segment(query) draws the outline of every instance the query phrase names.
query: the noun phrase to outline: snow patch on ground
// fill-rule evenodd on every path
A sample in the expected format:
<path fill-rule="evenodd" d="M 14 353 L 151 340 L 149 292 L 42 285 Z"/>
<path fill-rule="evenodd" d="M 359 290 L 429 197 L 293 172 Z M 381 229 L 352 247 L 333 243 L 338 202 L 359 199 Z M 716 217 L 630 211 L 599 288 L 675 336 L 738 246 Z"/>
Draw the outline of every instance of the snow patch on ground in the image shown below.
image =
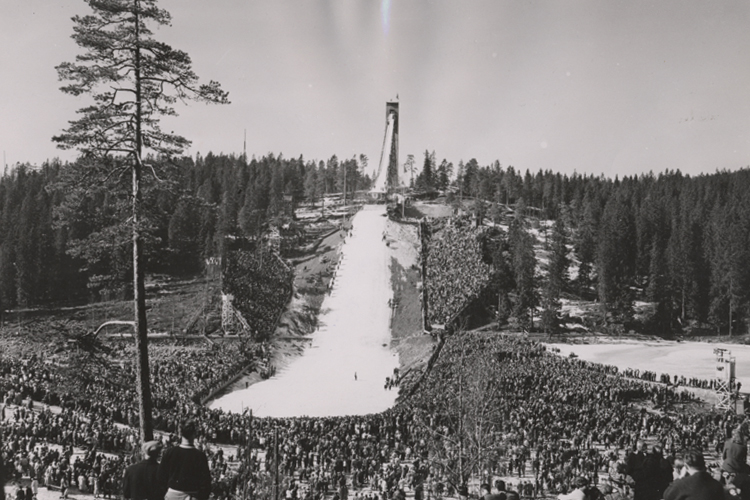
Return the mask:
<path fill-rule="evenodd" d="M 703 379 L 712 379 L 715 375 L 715 356 L 713 352 L 714 348 L 724 348 L 730 350 L 736 359 L 736 378 L 742 383 L 743 389 L 750 388 L 750 346 L 733 344 L 694 342 L 623 340 L 616 342 L 607 342 L 587 344 L 547 344 L 548 346 L 560 349 L 560 355 L 567 356 L 572 352 L 582 359 L 593 362 L 616 366 L 620 369 L 628 368 L 651 371 L 659 374 L 663 373 Z"/>
<path fill-rule="evenodd" d="M 388 220 L 386 226 L 388 246 L 391 253 L 402 267 L 406 269 L 418 264 L 419 258 L 419 247 L 420 245 L 418 233 L 415 225 L 403 224 Z"/>

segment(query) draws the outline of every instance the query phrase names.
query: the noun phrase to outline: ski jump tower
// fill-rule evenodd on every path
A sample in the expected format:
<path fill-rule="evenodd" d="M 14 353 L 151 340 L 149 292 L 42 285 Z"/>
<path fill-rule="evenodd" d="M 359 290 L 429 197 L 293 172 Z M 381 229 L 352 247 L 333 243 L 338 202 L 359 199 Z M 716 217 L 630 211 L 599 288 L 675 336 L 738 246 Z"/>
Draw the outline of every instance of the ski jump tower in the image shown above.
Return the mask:
<path fill-rule="evenodd" d="M 373 196 L 383 200 L 399 186 L 398 149 L 398 124 L 399 102 L 386 102 L 386 124 L 385 133 L 380 160 L 371 192 Z"/>

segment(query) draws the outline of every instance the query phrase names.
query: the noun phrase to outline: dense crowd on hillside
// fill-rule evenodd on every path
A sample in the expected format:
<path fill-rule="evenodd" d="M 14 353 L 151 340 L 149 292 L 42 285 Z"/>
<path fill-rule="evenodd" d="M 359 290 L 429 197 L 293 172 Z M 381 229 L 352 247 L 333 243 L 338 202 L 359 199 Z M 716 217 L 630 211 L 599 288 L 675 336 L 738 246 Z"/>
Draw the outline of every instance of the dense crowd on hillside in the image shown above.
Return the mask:
<path fill-rule="evenodd" d="M 612 365 L 591 364 L 592 369 L 603 370 L 611 374 L 620 374 L 624 377 L 652 382 L 657 382 L 666 386 L 681 387 L 688 387 L 701 389 L 714 390 L 718 387 L 716 379 L 703 379 L 696 377 L 687 377 L 679 375 L 672 375 L 664 373 L 658 374 L 654 371 L 629 368 L 620 369 Z M 741 382 L 736 382 L 736 385 L 732 389 L 738 392 L 742 386 Z M 556 353 L 560 349 L 553 349 Z"/>
<path fill-rule="evenodd" d="M 76 412 L 89 420 L 107 419 L 133 426 L 137 425 L 137 402 L 135 389 L 136 371 L 133 346 L 119 344 L 114 346 L 111 356 L 120 362 L 109 364 L 91 358 L 68 367 L 45 362 L 42 357 L 34 355 L 23 358 L 0 357 L 0 399 L 18 403 L 30 399 Z M 177 356 L 174 348 L 152 346 L 150 359 L 152 395 L 155 428 L 173 433 L 180 417 L 192 411 L 194 406 L 242 369 L 249 368 L 266 357 L 267 348 L 263 344 L 239 343 L 221 343 L 203 347 L 191 348 L 181 347 Z M 105 450 L 114 449 L 99 443 Z"/>
<path fill-rule="evenodd" d="M 253 251 L 237 250 L 228 253 L 223 274 L 223 292 L 233 296 L 233 304 L 247 322 L 254 337 L 264 339 L 270 335 L 279 317 L 291 298 L 293 278 L 293 271 L 273 253 L 263 247 Z"/>
<path fill-rule="evenodd" d="M 25 358 L 0 357 L 0 441 L 5 462 L 12 464 L 13 475 L 35 478 L 40 484 L 58 489 L 65 485 L 87 485 L 81 491 L 94 492 L 94 483 L 101 495 L 118 495 L 124 467 L 133 460 L 138 441 L 136 428 L 138 424 L 133 367 L 128 363 L 121 369 L 117 363 L 108 365 L 95 362 L 80 370 L 83 379 L 70 381 L 76 376 L 67 368 L 44 362 L 42 358 L 33 355 Z M 234 372 L 243 356 L 238 353 L 236 344 L 228 348 L 220 346 L 203 349 L 181 349 L 178 357 L 169 349 L 154 349 L 158 355 L 152 357 L 152 380 L 155 429 L 167 433 L 163 439 L 174 440 L 178 422 L 187 415 L 200 414 L 199 426 L 205 441 L 244 444 L 249 440 L 245 430 L 247 423 L 246 417 L 229 415 L 205 409 L 197 404 L 199 396 Z M 209 453 L 216 498 L 230 498 L 236 484 L 236 475 L 227 472 L 227 459 L 219 449 Z M 85 460 L 72 461 L 74 447 L 85 450 Z M 45 403 L 42 411 L 31 410 L 33 401 Z M 118 356 L 132 356 L 132 348 L 121 348 Z M 232 426 L 214 416 L 232 418 Z M 261 355 L 262 347 L 258 346 L 251 354 Z M 77 480 L 82 474 L 86 479 L 85 484 Z M 48 457 L 38 465 L 38 456 Z M 53 413 L 48 405 L 61 408 Z M 47 444 L 56 446 L 48 453 Z"/>
<path fill-rule="evenodd" d="M 280 473 L 290 488 L 311 499 L 342 493 L 341 488 L 375 492 L 391 499 L 401 490 L 412 491 L 431 499 L 455 494 L 469 476 L 515 476 L 514 486 L 523 492 L 555 494 L 572 489 L 576 477 L 586 477 L 594 486 L 609 470 L 613 486 L 625 489 L 627 484 L 616 472 L 618 464 L 640 439 L 659 443 L 666 460 L 674 460 L 687 447 L 717 451 L 740 418 L 711 412 L 687 413 L 673 411 L 674 405 L 687 401 L 691 396 L 662 384 L 647 384 L 623 377 L 612 367 L 556 356 L 537 343 L 497 334 L 465 334 L 448 339 L 434 368 L 412 398 L 379 415 L 327 418 L 252 419 L 249 415 L 229 414 L 197 405 L 188 397 L 163 398 L 165 394 L 186 393 L 178 384 L 197 390 L 212 376 L 221 376 L 223 369 L 212 367 L 223 354 L 204 351 L 184 358 L 160 356 L 154 378 L 157 428 L 173 434 L 178 419 L 188 414 L 196 419 L 204 441 L 237 445 L 245 468 L 236 473 L 229 470 L 222 453 L 211 455 L 218 497 L 263 488 L 263 475 L 271 472 L 277 448 Z M 135 431 L 118 423 L 133 424 L 135 395 L 115 391 L 118 370 L 114 367 L 89 381 L 88 406 L 57 378 L 55 369 L 38 358 L 1 359 L 0 400 L 5 403 L 2 430 L 3 453 L 19 474 L 48 477 L 56 487 L 63 478 L 76 485 L 83 476 L 86 489 L 96 485 L 102 493 L 116 491 L 123 467 L 130 462 L 137 440 Z M 29 396 L 63 404 L 62 413 L 35 412 L 22 407 Z M 480 438 L 465 441 L 463 473 L 458 470 L 455 443 L 461 429 Z M 72 447 L 85 449 L 84 458 L 71 462 Z M 265 470 L 258 466 L 259 452 L 265 456 Z"/>
<path fill-rule="evenodd" d="M 662 383 L 668 385 L 690 387 L 702 389 L 715 390 L 717 387 L 717 381 L 714 379 L 709 380 L 696 377 L 689 377 L 667 374 L 663 373 L 659 374 L 649 370 L 643 370 L 627 368 L 621 371 L 625 377 L 636 378 L 643 380 Z M 737 392 L 741 387 L 741 383 L 738 383 Z"/>
<path fill-rule="evenodd" d="M 119 483 L 127 458 L 111 452 L 123 452 L 127 455 L 133 450 L 135 435 L 131 432 L 115 432 L 122 441 L 108 443 L 109 438 L 103 440 L 104 446 L 100 446 L 97 437 L 103 434 L 112 434 L 112 429 L 87 422 L 74 412 L 67 410 L 59 414 L 54 414 L 48 410 L 36 412 L 21 407 L 6 411 L 10 413 L 4 417 L 0 439 L 5 444 L 6 464 L 12 464 L 13 478 L 17 480 L 24 476 L 36 481 L 36 486 L 64 489 L 66 485 L 75 485 L 82 493 L 92 493 L 108 498 L 119 494 Z M 74 456 L 74 446 L 87 449 L 83 456 Z M 96 450 L 108 451 L 103 453 Z"/>
<path fill-rule="evenodd" d="M 427 290 L 428 312 L 430 322 L 434 324 L 444 324 L 450 320 L 479 295 L 487 283 L 489 275 L 489 266 L 483 262 L 481 246 L 477 238 L 479 234 L 465 219 L 451 218 L 444 227 L 433 234 L 428 243 L 425 284 Z"/>
<path fill-rule="evenodd" d="M 460 379 L 471 385 L 482 382 L 466 405 L 478 405 L 489 410 L 492 416 L 485 415 L 486 448 L 504 450 L 504 456 L 515 452 L 520 458 L 533 450 L 537 486 L 545 491 L 558 491 L 570 487 L 570 481 L 577 475 L 587 476 L 595 485 L 597 469 L 608 462 L 606 452 L 593 446 L 598 443 L 605 450 L 630 449 L 638 439 L 649 437 L 661 443 L 669 454 L 689 447 L 709 448 L 718 438 L 723 442 L 727 426 L 736 425 L 736 421 L 718 414 L 686 415 L 636 411 L 632 403 L 650 401 L 666 406 L 686 400 L 689 396 L 658 385 L 647 385 L 614 375 L 608 376 L 609 368 L 575 359 L 560 358 L 546 352 L 543 346 L 525 341 L 478 335 L 463 335 L 460 342 L 448 343 L 435 369 L 436 375 L 425 382 L 424 389 L 417 393 L 415 405 L 429 415 L 448 415 L 442 425 L 449 428 L 459 421 L 460 408 L 455 405 Z M 465 426 L 472 410 L 467 409 L 462 421 Z M 489 460 L 491 469 L 499 471 L 500 465 Z M 439 449 L 438 453 L 448 453 L 447 449 Z"/>

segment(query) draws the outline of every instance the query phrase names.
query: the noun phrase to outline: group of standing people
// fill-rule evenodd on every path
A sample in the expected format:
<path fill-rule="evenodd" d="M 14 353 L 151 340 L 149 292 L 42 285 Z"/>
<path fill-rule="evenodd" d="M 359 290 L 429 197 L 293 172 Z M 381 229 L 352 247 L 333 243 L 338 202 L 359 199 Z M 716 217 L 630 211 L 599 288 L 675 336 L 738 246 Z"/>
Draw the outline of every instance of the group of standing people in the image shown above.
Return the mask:
<path fill-rule="evenodd" d="M 426 274 L 424 281 L 425 285 L 429 319 L 432 324 L 445 324 L 482 291 L 489 281 L 490 268 L 483 260 L 482 249 L 478 239 L 479 231 L 471 227 L 467 219 L 455 218 L 449 220 L 442 229 L 436 228 L 428 242 L 426 252 Z"/>
<path fill-rule="evenodd" d="M 552 355 L 543 345 L 520 338 L 481 332 L 449 338 L 431 374 L 427 376 L 416 395 L 393 409 L 377 415 L 321 418 L 261 419 L 200 407 L 186 398 L 166 400 L 167 387 L 177 393 L 175 382 L 166 380 L 173 363 L 166 360 L 156 376 L 162 408 L 157 427 L 173 431 L 184 416 L 191 415 L 197 432 L 210 442 L 240 445 L 240 449 L 265 450 L 266 468 L 275 459 L 282 474 L 303 482 L 335 485 L 337 477 L 346 476 L 353 490 L 366 486 L 388 494 L 410 487 L 430 498 L 455 494 L 449 469 L 440 465 L 439 457 L 451 452 L 449 441 L 434 441 L 434 435 L 455 436 L 456 396 L 460 384 L 471 380 L 470 371 L 477 371 L 476 359 L 490 360 L 476 380 L 493 381 L 486 394 L 498 427 L 486 437 L 487 449 L 498 451 L 484 457 L 490 473 L 498 477 L 510 473 L 534 483 L 533 492 L 553 495 L 575 489 L 577 475 L 593 483 L 606 465 L 605 455 L 612 450 L 634 449 L 637 439 L 654 439 L 663 444 L 661 459 L 643 449 L 643 457 L 629 459 L 634 479 L 656 477 L 656 470 L 662 468 L 661 495 L 666 495 L 667 474 L 663 458 L 668 461 L 683 449 L 718 449 L 740 418 L 712 412 L 691 413 L 672 410 L 668 404 L 680 404 L 684 396 L 668 387 L 627 379 L 603 366 Z M 113 425 L 116 414 L 104 410 L 131 403 L 114 401 L 114 386 L 94 392 L 97 400 L 88 407 L 69 408 L 58 414 L 16 409 L 20 416 L 1 428 L 6 455 L 19 460 L 33 448 L 32 443 L 47 442 L 104 451 L 112 449 L 125 455 L 138 443 L 131 429 Z M 0 390 L 32 396 L 36 386 L 40 392 L 61 390 L 54 367 L 31 361 L 23 368 L 8 360 L 8 370 L 1 374 Z M 173 463 L 173 456 L 190 457 L 188 444 L 166 451 L 156 470 L 160 494 L 185 495 L 201 500 L 202 491 L 180 481 L 178 476 L 158 475 L 158 470 Z M 210 352 L 190 356 L 189 367 L 174 370 L 192 387 L 202 380 L 196 370 L 211 358 Z M 740 451 L 742 444 L 727 445 L 725 464 L 746 462 Z M 726 486 L 742 485 L 741 467 L 723 477 Z M 633 408 L 632 401 L 643 405 L 661 400 L 664 411 L 649 411 Z M 700 470 L 700 461 L 684 455 L 685 469 Z M 217 473 L 207 479 L 216 492 L 221 488 Z M 92 387 L 104 382 L 98 377 L 90 382 Z M 463 365 L 467 369 L 459 374 L 454 371 Z M 116 479 L 124 478 L 120 467 Z M 404 461 L 392 467 L 394 459 Z M 132 492 L 132 500 L 142 493 Z"/>
<path fill-rule="evenodd" d="M 142 446 L 144 460 L 130 466 L 125 471 L 123 482 L 123 498 L 127 500 L 207 500 L 211 491 L 211 476 L 207 456 L 203 451 L 196 448 L 194 443 L 197 430 L 196 423 L 192 420 L 185 420 L 180 426 L 181 441 L 179 445 L 167 449 L 159 462 L 159 458 L 162 448 L 160 441 L 147 441 Z"/>

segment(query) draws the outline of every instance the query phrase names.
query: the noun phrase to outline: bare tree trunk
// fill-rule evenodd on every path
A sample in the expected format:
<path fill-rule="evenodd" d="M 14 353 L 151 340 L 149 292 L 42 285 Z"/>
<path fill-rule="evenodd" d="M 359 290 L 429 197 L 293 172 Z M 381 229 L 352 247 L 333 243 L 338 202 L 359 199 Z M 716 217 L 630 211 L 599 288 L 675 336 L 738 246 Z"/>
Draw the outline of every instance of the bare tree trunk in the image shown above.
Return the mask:
<path fill-rule="evenodd" d="M 136 332 L 136 344 L 138 353 L 137 372 L 140 426 L 140 435 L 142 442 L 153 440 L 151 389 L 150 391 L 150 373 L 148 349 L 147 324 L 145 293 L 145 279 L 142 260 L 142 243 L 140 235 L 139 220 L 137 216 L 141 195 L 137 186 L 140 176 L 139 167 L 134 167 L 133 172 L 134 199 L 133 204 L 133 264 L 134 286 L 134 301 Z"/>
<path fill-rule="evenodd" d="M 728 331 L 729 337 L 732 337 L 733 332 L 732 329 L 733 302 L 733 278 L 730 270 L 729 291 L 729 310 L 728 327 Z"/>
<path fill-rule="evenodd" d="M 153 440 L 152 409 L 152 402 L 150 386 L 150 372 L 148 350 L 147 323 L 145 293 L 145 276 L 142 259 L 143 255 L 140 221 L 142 198 L 141 188 L 140 190 L 143 165 L 141 155 L 142 151 L 141 110 L 141 61 L 140 48 L 137 46 L 135 53 L 136 111 L 136 152 L 132 172 L 132 219 L 134 302 L 135 323 L 136 327 L 137 365 L 137 374 L 140 426 L 140 435 L 142 442 Z M 139 40 L 139 1 L 135 0 L 135 31 L 136 45 Z"/>
<path fill-rule="evenodd" d="M 465 480 L 464 469 L 464 428 L 464 417 L 463 394 L 463 386 L 464 382 L 463 378 L 464 362 L 464 351 L 462 348 L 461 357 L 461 365 L 459 376 L 459 427 L 458 431 L 459 439 L 459 474 L 461 483 L 459 486 L 463 485 Z"/>

